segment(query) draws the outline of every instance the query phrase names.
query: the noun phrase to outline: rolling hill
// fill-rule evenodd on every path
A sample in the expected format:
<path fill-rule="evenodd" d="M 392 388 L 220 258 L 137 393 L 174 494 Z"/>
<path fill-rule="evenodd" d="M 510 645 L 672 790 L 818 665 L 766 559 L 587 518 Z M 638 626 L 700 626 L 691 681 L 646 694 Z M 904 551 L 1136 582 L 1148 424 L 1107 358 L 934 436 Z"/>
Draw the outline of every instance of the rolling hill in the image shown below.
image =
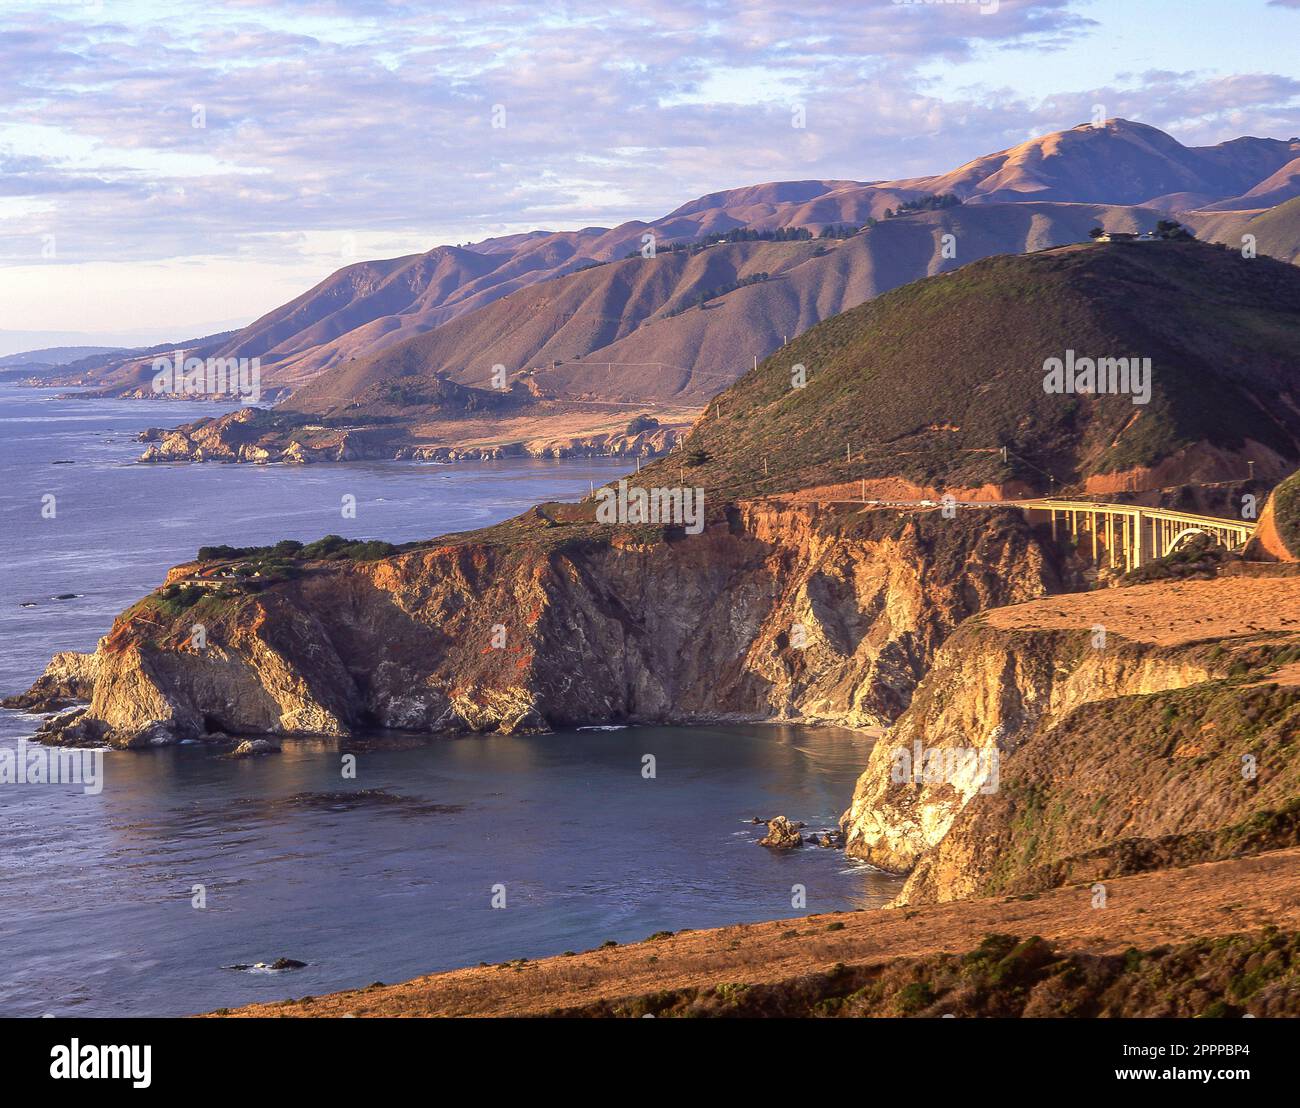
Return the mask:
<path fill-rule="evenodd" d="M 712 403 L 684 445 L 684 458 L 702 463 L 680 471 L 678 454 L 643 470 L 640 481 L 677 483 L 683 474 L 730 497 L 844 484 L 855 495 L 859 481 L 899 480 L 925 490 L 1110 491 L 1165 487 L 1190 480 L 1243 480 L 1252 461 L 1258 480 L 1272 484 L 1300 464 L 1300 269 L 1194 241 L 1072 246 L 1019 257 L 994 257 L 905 286 L 815 326 L 752 370 Z M 1135 404 L 1131 395 L 1064 395 L 1044 391 L 1045 362 L 1069 350 L 1090 357 L 1148 357 L 1152 360 L 1150 403 Z M 807 366 L 806 387 L 791 387 L 794 364 Z"/>
<path fill-rule="evenodd" d="M 260 356 L 271 368 L 270 383 L 291 388 L 338 363 L 365 358 L 481 308 L 520 289 L 591 264 L 617 260 L 641 245 L 643 234 L 653 233 L 662 246 L 746 226 L 763 232 L 798 226 L 816 233 L 831 225 L 860 225 L 921 197 L 950 192 L 968 204 L 1044 202 L 1142 207 L 1178 212 L 1260 191 L 1282 198 L 1287 188 L 1286 167 L 1300 155 L 1300 142 L 1246 137 L 1206 148 L 1186 147 L 1157 129 L 1125 120 L 1110 120 L 1103 126 L 1082 125 L 988 155 L 948 173 L 893 182 L 805 181 L 767 183 L 708 194 L 650 222 L 632 221 L 612 229 L 594 227 L 570 232 L 538 232 L 461 247 L 439 247 L 426 254 L 347 267 L 295 300 L 261 318 L 215 351 L 218 356 Z M 1006 241 L 978 254 L 1024 249 Z M 912 270 L 902 279 L 915 279 L 931 270 Z M 1044 246 L 1063 242 L 1045 237 Z"/>
<path fill-rule="evenodd" d="M 464 384 L 487 386 L 494 364 L 503 365 L 511 377 L 524 373 L 549 395 L 639 404 L 702 404 L 752 364 L 816 323 L 907 282 L 990 254 L 1019 253 L 1082 241 L 1098 222 L 1122 230 L 1155 223 L 1159 213 L 1100 205 L 989 204 L 918 213 L 881 222 L 846 240 L 725 243 L 696 252 L 661 252 L 654 258 L 623 259 L 530 287 L 376 355 L 334 366 L 297 391 L 287 406 L 303 412 L 368 414 L 353 403 L 371 386 L 386 379 L 444 373 Z M 702 291 L 730 289 L 701 306 L 691 306 Z M 943 235 L 954 235 L 956 258 L 943 257 Z"/>
<path fill-rule="evenodd" d="M 1112 230 L 1139 230 L 1172 213 L 1206 238 L 1237 245 L 1244 233 L 1256 234 L 1260 251 L 1290 261 L 1300 255 L 1300 227 L 1292 207 L 1300 140 L 1240 138 L 1211 147 L 1187 147 L 1155 128 L 1123 119 L 1044 135 L 935 176 L 880 182 L 817 180 L 767 183 L 703 195 L 654 220 L 560 232 L 538 231 L 346 267 L 240 331 L 181 344 L 189 355 L 261 358 L 263 397 L 305 414 L 346 411 L 364 422 L 375 386 L 392 377 L 447 375 L 462 384 L 482 386 L 497 363 L 552 398 L 584 403 L 698 405 L 781 344 L 818 322 L 910 281 L 994 254 L 1021 253 L 1082 241 L 1098 222 Z M 116 394 L 147 395 L 151 357 L 138 352 L 70 367 L 62 380 Z M 850 238 L 722 243 L 686 253 L 672 248 L 731 231 L 812 233 L 868 224 Z M 963 201 L 960 206 L 896 214 L 901 204 L 947 193 Z M 652 260 L 637 253 L 647 232 L 660 248 Z M 940 249 L 945 234 L 954 235 L 955 257 Z M 413 425 L 430 413 L 411 411 Z"/>

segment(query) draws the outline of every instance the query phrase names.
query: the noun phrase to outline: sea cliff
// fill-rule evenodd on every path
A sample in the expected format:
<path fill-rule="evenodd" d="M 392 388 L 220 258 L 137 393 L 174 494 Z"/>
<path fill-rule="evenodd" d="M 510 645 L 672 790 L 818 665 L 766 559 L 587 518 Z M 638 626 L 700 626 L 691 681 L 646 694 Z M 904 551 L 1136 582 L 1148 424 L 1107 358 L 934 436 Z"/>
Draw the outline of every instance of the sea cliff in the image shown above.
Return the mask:
<path fill-rule="evenodd" d="M 861 727 L 887 724 L 906 708 L 935 651 L 962 620 L 976 612 L 1061 591 L 1062 573 L 1040 538 L 1015 509 L 989 508 L 947 520 L 938 513 L 790 505 L 767 500 L 732 504 L 696 536 L 668 528 L 601 527 L 569 508 L 539 509 L 490 531 L 450 537 L 374 561 L 192 563 L 174 568 L 163 587 L 122 614 L 78 673 L 92 674 L 88 708 L 57 717 L 45 729 L 49 742 L 101 739 L 124 748 L 214 735 L 304 732 L 340 735 L 377 727 L 433 732 L 544 730 L 594 722 L 686 723 L 720 719 L 822 721 Z M 87 681 L 66 689 L 53 671 L 33 689 L 53 701 L 87 691 Z"/>
<path fill-rule="evenodd" d="M 1300 840 L 1300 773 L 1292 753 L 1300 730 L 1300 577 L 1242 575 L 1213 580 L 1149 585 L 1041 600 L 974 617 L 944 643 L 907 709 L 887 738 L 876 745 L 842 822 L 848 852 L 889 871 L 911 874 L 897 904 L 1009 893 L 1031 893 L 1048 887 L 1289 845 Z M 946 771 L 953 751 L 978 751 L 956 774 Z M 897 769 L 932 764 L 945 771 L 901 773 Z"/>

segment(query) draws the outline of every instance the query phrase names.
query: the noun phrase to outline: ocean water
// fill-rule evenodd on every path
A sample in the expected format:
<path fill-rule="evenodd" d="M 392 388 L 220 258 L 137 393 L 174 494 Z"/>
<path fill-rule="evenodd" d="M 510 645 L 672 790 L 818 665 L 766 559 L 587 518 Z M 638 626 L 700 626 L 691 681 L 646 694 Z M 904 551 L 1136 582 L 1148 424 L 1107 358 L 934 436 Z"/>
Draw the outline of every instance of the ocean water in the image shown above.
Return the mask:
<path fill-rule="evenodd" d="M 0 785 L 0 1015 L 173 1015 L 403 979 L 434 970 L 642 939 L 654 932 L 881 905 L 897 891 L 898 881 L 818 847 L 777 855 L 754 845 L 761 832 L 749 819 L 782 813 L 817 827 L 834 825 L 869 751 L 869 739 L 849 731 L 778 726 L 595 729 L 545 736 L 436 739 L 380 734 L 346 747 L 358 758 L 356 779 L 344 779 L 338 743 L 291 741 L 280 755 L 237 761 L 200 746 L 105 754 L 104 788 L 95 796 L 74 785 Z M 0 691 L 25 689 L 56 649 L 90 650 L 116 613 L 158 583 L 166 569 L 206 543 L 245 545 L 330 533 L 402 541 L 494 523 L 541 499 L 575 498 L 626 469 L 618 460 L 519 461 L 441 466 L 391 462 L 317 466 L 135 465 L 134 430 L 220 409 L 110 401 L 58 401 L 51 392 L 0 384 Z M 15 747 L 39 722 L 24 712 L 0 711 L 0 745 Z M 276 973 L 231 968 L 281 957 L 308 965 Z M 356 497 L 357 519 L 339 515 L 344 494 Z M 655 777 L 642 777 L 643 755 L 655 755 Z M 55 518 L 41 518 L 45 496 L 54 496 Z"/>

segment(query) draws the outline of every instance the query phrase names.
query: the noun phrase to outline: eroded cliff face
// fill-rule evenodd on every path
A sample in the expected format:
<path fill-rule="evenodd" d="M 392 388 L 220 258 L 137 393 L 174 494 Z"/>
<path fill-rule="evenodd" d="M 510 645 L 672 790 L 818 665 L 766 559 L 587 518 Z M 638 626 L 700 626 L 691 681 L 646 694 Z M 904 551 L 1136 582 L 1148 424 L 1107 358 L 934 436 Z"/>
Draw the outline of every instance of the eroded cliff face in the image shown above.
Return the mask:
<path fill-rule="evenodd" d="M 1019 511 L 994 508 L 947 521 L 938 513 L 862 512 L 756 502 L 736 506 L 698 535 L 669 538 L 583 527 L 573 537 L 554 523 L 538 535 L 478 541 L 473 536 L 370 563 L 310 563 L 297 575 L 244 596 L 208 579 L 202 599 L 177 612 L 158 593 L 125 612 L 98 646 L 90 709 L 48 728 L 51 742 L 101 738 L 124 747 L 217 733 L 304 732 L 343 734 L 370 727 L 436 731 L 536 730 L 588 723 L 795 719 L 863 726 L 886 723 L 902 712 L 941 642 L 969 614 L 1060 590 L 1058 573 Z M 196 580 L 197 567 L 179 567 L 168 576 L 173 585 Z"/>
<path fill-rule="evenodd" d="M 1300 580 L 1182 584 L 1177 596 L 1159 586 L 1111 591 L 1104 601 L 1071 597 L 1083 617 L 1089 604 L 1108 603 L 1113 614 L 1142 607 L 1173 610 L 1201 588 L 1207 601 L 1229 605 L 1263 589 L 1264 614 L 1246 616 L 1243 635 L 1209 627 L 1132 639 L 1081 620 L 1080 630 L 1029 624 L 1062 622 L 1036 616 L 1051 600 L 970 620 L 944 643 L 906 713 L 873 751 L 842 822 L 848 852 L 891 872 L 910 873 L 899 904 L 1041 889 L 1069 881 L 1088 881 L 1151 867 L 1225 856 L 1248 846 L 1285 845 L 1300 832 L 1300 771 L 1290 746 L 1300 735 L 1300 697 L 1290 667 L 1300 652 L 1300 598 Z"/>

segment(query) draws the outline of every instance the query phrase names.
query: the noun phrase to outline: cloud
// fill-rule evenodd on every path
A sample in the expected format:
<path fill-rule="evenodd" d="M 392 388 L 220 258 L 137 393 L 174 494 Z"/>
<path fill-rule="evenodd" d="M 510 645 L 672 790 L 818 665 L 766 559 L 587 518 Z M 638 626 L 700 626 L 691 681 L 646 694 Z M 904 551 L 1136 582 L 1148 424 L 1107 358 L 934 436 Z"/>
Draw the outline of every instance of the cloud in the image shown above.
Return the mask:
<path fill-rule="evenodd" d="M 5 189 L 13 195 L 99 194 L 55 207 L 39 226 L 0 227 L 0 256 L 22 257 L 44 233 L 61 233 L 73 258 L 233 250 L 242 235 L 306 230 L 429 229 L 576 218 L 573 197 L 608 196 L 581 220 L 617 219 L 635 206 L 649 212 L 742 172 L 766 177 L 827 166 L 843 145 L 810 126 L 792 137 L 789 100 L 807 101 L 811 120 L 859 117 L 869 95 L 897 111 L 909 68 L 936 58 L 967 56 L 980 45 L 1080 32 L 1089 25 L 1059 0 L 1002 0 L 996 15 L 954 8 L 810 0 L 795 12 L 740 2 L 572 3 L 561 14 L 530 4 L 397 3 L 384 0 L 301 0 L 289 5 L 243 0 L 216 19 L 204 4 L 169 5 L 182 16 L 152 23 L 105 4 L 100 21 L 71 18 L 79 3 L 17 14 L 0 38 L 8 64 L 0 78 L 0 149 L 23 154 L 4 125 L 51 128 L 94 155 L 59 160 L 59 143 L 44 153 L 41 172 L 15 175 Z M 754 71 L 782 73 L 780 103 L 750 88 Z"/>
<path fill-rule="evenodd" d="M 796 6 L 735 0 L 579 0 L 560 6 L 444 0 L 239 0 L 219 6 L 188 0 L 138 0 L 133 5 L 56 0 L 8 14 L 0 43 L 0 198 L 0 264 L 31 263 L 49 234 L 58 237 L 58 264 L 202 257 L 255 258 L 265 264 L 331 253 L 342 235 L 422 249 L 486 234 L 654 217 L 699 194 L 763 180 L 820 177 L 875 179 L 943 171 L 970 158 L 1091 117 L 1093 103 L 1206 143 L 1248 130 L 1291 134 L 1298 89 L 1290 77 L 1151 71 L 1100 87 L 1045 95 L 1029 87 L 959 88 L 935 79 L 974 59 L 1062 50 L 1096 40 L 1099 25 L 1067 0 L 1000 0 L 995 13 L 974 4 L 897 4 L 882 0 L 809 0 Z M 806 112 L 806 128 L 791 127 L 794 105 Z"/>

